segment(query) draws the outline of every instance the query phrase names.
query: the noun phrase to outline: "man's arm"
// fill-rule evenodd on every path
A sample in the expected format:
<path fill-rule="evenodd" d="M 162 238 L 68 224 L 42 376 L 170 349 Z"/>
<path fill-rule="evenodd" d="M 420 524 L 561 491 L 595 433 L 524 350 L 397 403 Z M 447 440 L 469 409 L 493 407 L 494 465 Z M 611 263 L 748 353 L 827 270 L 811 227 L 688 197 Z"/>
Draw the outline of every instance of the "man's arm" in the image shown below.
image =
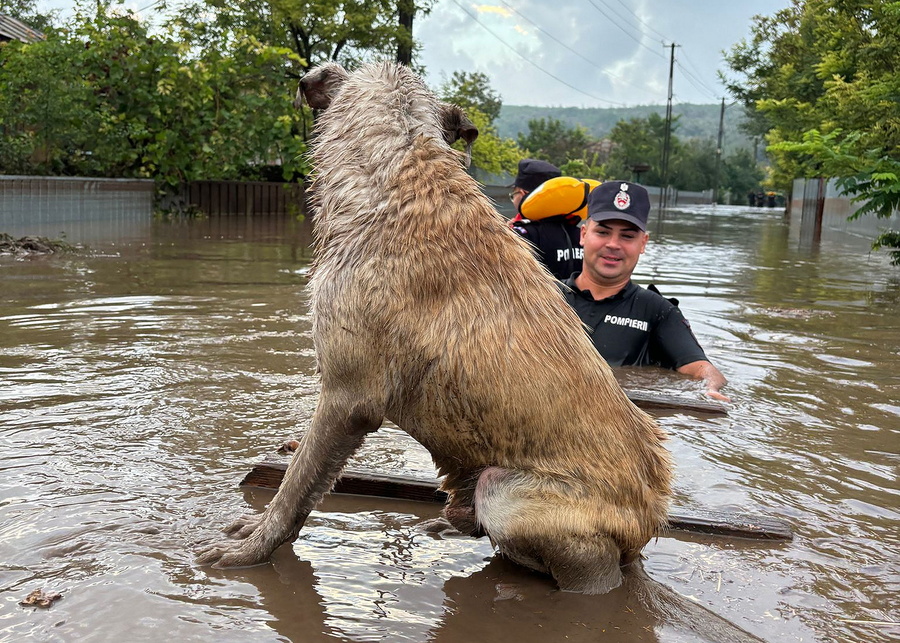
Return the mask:
<path fill-rule="evenodd" d="M 727 384 L 727 380 L 721 372 L 711 363 L 705 360 L 699 360 L 684 365 L 676 369 L 679 372 L 687 375 L 695 379 L 705 380 L 707 386 L 706 395 L 714 399 L 726 402 L 730 402 L 730 398 L 720 392 L 720 389 Z"/>

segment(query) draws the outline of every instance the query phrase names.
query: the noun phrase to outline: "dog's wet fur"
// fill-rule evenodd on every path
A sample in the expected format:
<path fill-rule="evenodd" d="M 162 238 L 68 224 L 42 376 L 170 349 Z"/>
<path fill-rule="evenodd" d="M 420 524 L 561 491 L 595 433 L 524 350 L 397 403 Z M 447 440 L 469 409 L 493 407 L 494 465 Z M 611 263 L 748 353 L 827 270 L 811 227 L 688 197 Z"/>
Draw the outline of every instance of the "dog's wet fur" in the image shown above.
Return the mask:
<path fill-rule="evenodd" d="M 413 72 L 399 65 L 381 62 L 349 73 L 335 63 L 317 67 L 302 79 L 300 93 L 317 113 L 311 191 L 317 248 L 309 289 L 321 388 L 317 409 L 274 499 L 260 516 L 240 519 L 225 530 L 237 539 L 209 547 L 198 560 L 221 567 L 248 566 L 266 561 L 274 549 L 296 538 L 308 515 L 331 488 L 349 457 L 386 417 L 429 449 L 450 497 L 444 516 L 460 532 L 488 536 L 502 555 L 532 569 L 551 574 L 561 589 L 602 594 L 622 583 L 621 566 L 636 560 L 645 544 L 666 524 L 672 469 L 660 427 L 625 396 L 560 293 L 557 282 L 535 259 L 526 243 L 508 227 L 464 167 L 463 155 L 449 146 L 460 137 L 471 145 L 478 133 L 459 108 L 439 101 Z"/>

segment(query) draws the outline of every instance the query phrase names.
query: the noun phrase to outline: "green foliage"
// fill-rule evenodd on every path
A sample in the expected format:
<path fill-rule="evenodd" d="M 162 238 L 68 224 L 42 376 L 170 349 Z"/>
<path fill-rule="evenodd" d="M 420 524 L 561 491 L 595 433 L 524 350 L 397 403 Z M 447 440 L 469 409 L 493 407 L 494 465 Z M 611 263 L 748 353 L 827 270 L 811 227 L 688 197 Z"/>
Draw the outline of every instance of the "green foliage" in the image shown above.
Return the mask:
<path fill-rule="evenodd" d="M 710 139 L 691 139 L 684 141 L 679 141 L 670 163 L 671 167 L 670 182 L 676 189 L 690 191 L 700 191 L 709 190 L 714 187 L 716 171 L 716 143 Z"/>
<path fill-rule="evenodd" d="M 398 9 L 418 15 L 428 14 L 435 0 L 290 0 L 193 0 L 180 12 L 192 22 L 197 22 L 206 16 L 219 32 L 235 30 L 253 34 L 265 45 L 288 48 L 297 53 L 295 74 L 300 75 L 312 66 L 327 61 L 339 62 L 348 69 L 358 66 L 363 60 L 373 58 L 395 59 L 399 48 L 412 46 L 415 51 L 409 31 L 398 19 Z"/>
<path fill-rule="evenodd" d="M 575 159 L 561 165 L 560 169 L 563 176 L 569 176 L 584 179 L 590 178 L 603 181 L 606 177 L 606 168 L 601 164 L 596 164 L 595 159 Z"/>
<path fill-rule="evenodd" d="M 474 72 L 454 71 L 450 79 L 441 84 L 438 93 L 442 100 L 458 105 L 466 110 L 476 109 L 487 117 L 489 123 L 493 124 L 500 113 L 502 102 L 500 95 L 491 88 L 489 78 L 481 72 Z"/>
<path fill-rule="evenodd" d="M 861 149 L 860 141 L 866 135 L 861 132 L 847 132 L 838 128 L 824 135 L 815 129 L 805 132 L 801 142 L 782 142 L 775 146 L 776 151 L 791 155 L 805 165 L 806 177 L 825 176 L 839 176 L 838 185 L 844 194 L 857 195 L 851 200 L 864 203 L 849 219 L 855 219 L 866 214 L 873 214 L 880 218 L 889 218 L 895 210 L 900 209 L 900 155 L 895 158 L 876 149 Z"/>
<path fill-rule="evenodd" d="M 770 17 L 757 17 L 750 39 L 737 44 L 725 58 L 737 78 L 727 83 L 730 91 L 758 114 L 754 122 L 758 133 L 765 133 L 773 163 L 774 184 L 786 190 L 795 176 L 837 176 L 841 190 L 863 205 L 855 216 L 870 214 L 885 217 L 900 207 L 900 67 L 900 2 L 861 0 L 793 0 L 792 5 Z"/>
<path fill-rule="evenodd" d="M 565 165 L 568 161 L 577 159 L 585 160 L 588 146 L 594 141 L 582 126 L 566 127 L 560 120 L 551 118 L 528 121 L 528 134 L 518 136 L 518 145 L 528 151 L 529 156 L 548 161 L 558 166 Z"/>
<path fill-rule="evenodd" d="M 38 8 L 36 0 L 0 0 L 0 14 L 4 14 L 10 16 L 19 20 L 31 28 L 41 32 L 45 32 L 51 28 L 58 10 L 47 12 L 42 11 Z"/>
<path fill-rule="evenodd" d="M 724 159 L 721 170 L 720 193 L 727 191 L 731 194 L 731 203 L 747 204 L 747 195 L 752 191 L 757 192 L 764 178 L 764 173 L 755 160 L 749 150 L 741 149 Z"/>
<path fill-rule="evenodd" d="M 890 255 L 892 265 L 900 266 L 900 232 L 894 231 L 889 231 L 880 235 L 873 244 L 873 250 L 879 250 L 883 248 L 890 248 L 889 257 Z"/>
<path fill-rule="evenodd" d="M 301 155 L 305 148 L 299 129 L 301 115 L 293 109 L 285 68 L 292 56 L 291 51 L 261 44 L 258 39 L 242 31 L 216 32 L 206 24 L 187 25 L 183 21 L 151 36 L 145 24 L 126 12 L 99 3 L 91 14 L 78 12 L 67 29 L 50 32 L 46 41 L 30 44 L 12 43 L 0 48 L 0 158 L 0 172 L 120 177 L 150 177 L 169 185 L 196 179 L 253 178 L 260 167 L 279 162 L 288 177 L 304 169 Z M 202 33 L 204 47 L 199 48 L 188 34 Z"/>
<path fill-rule="evenodd" d="M 635 118 L 618 122 L 613 128 L 609 136 L 614 145 L 606 166 L 607 175 L 613 178 L 630 178 L 632 174 L 631 166 L 638 164 L 650 164 L 650 170 L 640 176 L 641 182 L 650 185 L 662 185 L 662 153 L 665 134 L 665 119 L 658 114 L 652 112 L 647 118 Z M 673 134 L 670 140 L 670 165 L 674 166 L 673 160 L 680 148 L 680 140 Z M 672 129 L 676 129 L 677 119 Z"/>
<path fill-rule="evenodd" d="M 518 161 L 524 154 L 513 140 L 499 136 L 493 123 L 502 105 L 499 95 L 490 86 L 488 77 L 480 72 L 471 73 L 456 71 L 449 80 L 441 84 L 436 93 L 443 101 L 458 105 L 464 109 L 466 114 L 479 130 L 479 135 L 472 148 L 472 164 L 485 172 L 493 174 L 515 173 Z M 454 146 L 461 151 L 464 147 L 464 143 L 460 141 Z"/>
<path fill-rule="evenodd" d="M 472 164 L 480 169 L 492 174 L 502 174 L 506 173 L 515 174 L 518 162 L 525 154 L 511 139 L 499 137 L 488 116 L 476 108 L 470 108 L 466 110 L 466 114 L 479 130 L 479 135 L 472 147 Z M 460 150 L 464 149 L 464 141 L 459 141 L 453 146 Z"/>

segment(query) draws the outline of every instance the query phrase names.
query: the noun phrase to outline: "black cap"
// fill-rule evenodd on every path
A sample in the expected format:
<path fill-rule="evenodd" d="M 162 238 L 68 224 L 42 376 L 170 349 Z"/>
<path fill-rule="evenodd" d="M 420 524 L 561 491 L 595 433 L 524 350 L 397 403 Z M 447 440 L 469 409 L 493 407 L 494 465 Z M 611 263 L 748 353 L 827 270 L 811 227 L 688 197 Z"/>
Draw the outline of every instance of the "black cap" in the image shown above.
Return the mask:
<path fill-rule="evenodd" d="M 521 159 L 518 164 L 518 170 L 516 178 L 511 187 L 517 187 L 529 192 L 531 192 L 547 180 L 561 176 L 561 170 L 554 165 L 546 161 L 535 159 Z"/>
<path fill-rule="evenodd" d="M 643 186 L 625 181 L 607 181 L 592 190 L 588 199 L 588 217 L 596 222 L 619 219 L 632 223 L 645 232 L 650 208 L 650 201 L 648 192 Z"/>

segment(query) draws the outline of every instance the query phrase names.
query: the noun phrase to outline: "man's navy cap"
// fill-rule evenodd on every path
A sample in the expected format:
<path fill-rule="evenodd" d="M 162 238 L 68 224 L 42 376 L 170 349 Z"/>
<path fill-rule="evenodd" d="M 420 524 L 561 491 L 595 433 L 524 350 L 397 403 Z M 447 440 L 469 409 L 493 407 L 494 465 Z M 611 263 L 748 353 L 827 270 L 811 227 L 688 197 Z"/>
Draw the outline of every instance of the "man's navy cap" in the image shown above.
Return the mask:
<path fill-rule="evenodd" d="M 560 169 L 548 162 L 536 159 L 521 159 L 518 164 L 518 170 L 516 178 L 511 187 L 518 187 L 528 192 L 532 191 L 549 179 L 560 177 L 561 173 Z"/>
<path fill-rule="evenodd" d="M 622 220 L 632 223 L 645 232 L 650 209 L 650 201 L 648 191 L 641 185 L 625 181 L 607 181 L 598 186 L 591 191 L 588 200 L 588 217 L 596 222 L 611 220 Z"/>

